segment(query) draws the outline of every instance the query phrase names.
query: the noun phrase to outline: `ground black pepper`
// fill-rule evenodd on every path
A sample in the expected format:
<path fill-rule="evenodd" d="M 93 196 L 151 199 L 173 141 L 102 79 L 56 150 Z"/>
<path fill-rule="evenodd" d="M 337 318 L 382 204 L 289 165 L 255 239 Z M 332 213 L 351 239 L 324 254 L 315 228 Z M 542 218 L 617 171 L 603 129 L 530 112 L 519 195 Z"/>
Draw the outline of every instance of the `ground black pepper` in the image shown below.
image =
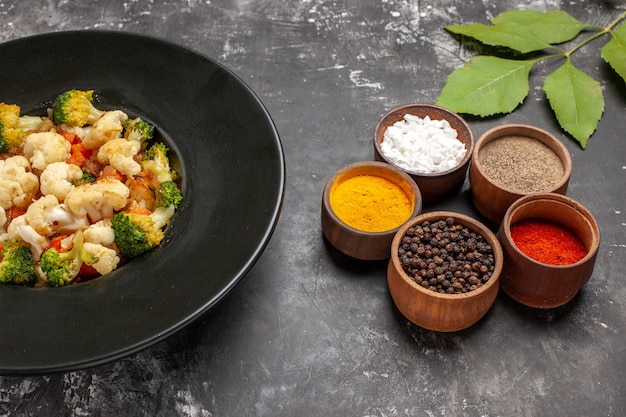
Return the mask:
<path fill-rule="evenodd" d="M 427 289 L 441 293 L 456 294 L 466 293 L 484 285 L 491 277 L 495 268 L 493 250 L 483 236 L 463 225 L 455 223 L 454 218 L 450 217 L 446 219 L 433 222 L 425 221 L 408 229 L 403 237 L 398 250 L 398 256 L 404 272 L 418 284 Z"/>
<path fill-rule="evenodd" d="M 506 136 L 486 143 L 479 152 L 478 157 L 484 174 L 496 184 L 509 190 L 521 194 L 551 190 L 560 182 L 565 174 L 565 169 L 559 157 L 554 151 L 537 139 L 521 136 Z"/>

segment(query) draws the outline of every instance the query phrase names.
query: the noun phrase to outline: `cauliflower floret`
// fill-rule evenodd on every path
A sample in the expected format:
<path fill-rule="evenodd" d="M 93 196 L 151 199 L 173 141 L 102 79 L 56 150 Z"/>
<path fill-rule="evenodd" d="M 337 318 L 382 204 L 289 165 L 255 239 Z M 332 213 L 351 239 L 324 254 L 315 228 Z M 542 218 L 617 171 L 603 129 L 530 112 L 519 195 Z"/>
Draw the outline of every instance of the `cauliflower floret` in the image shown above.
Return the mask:
<path fill-rule="evenodd" d="M 45 236 L 50 236 L 54 231 L 54 223 L 48 218 L 47 213 L 55 208 L 59 205 L 59 202 L 54 195 L 47 195 L 49 196 L 44 196 L 34 201 L 28 208 L 26 212 L 23 216 L 25 223 L 29 225 L 38 233 Z"/>
<path fill-rule="evenodd" d="M 31 225 L 27 224 L 25 215 L 21 215 L 12 220 L 9 225 L 7 231 L 7 239 L 18 240 L 24 241 L 29 245 L 35 261 L 39 260 L 42 254 L 50 245 L 48 238 L 38 233 Z"/>
<path fill-rule="evenodd" d="M 67 132 L 73 133 L 81 139 L 81 141 L 83 140 L 91 129 L 91 126 L 89 125 L 83 127 L 75 126 L 70 126 L 66 124 L 62 124 L 58 126 L 60 127 L 62 131 Z"/>
<path fill-rule="evenodd" d="M 39 189 L 39 180 L 37 176 L 30 171 L 30 163 L 26 157 L 17 155 L 0 161 L 0 206 L 6 210 L 14 206 L 24 208 L 28 206 Z"/>
<path fill-rule="evenodd" d="M 90 218 L 91 222 L 96 222 L 104 218 L 112 218 L 115 210 L 120 210 L 126 206 L 129 193 L 128 187 L 118 180 L 113 178 L 104 178 L 92 183 L 82 184 L 72 189 L 66 196 L 64 203 L 71 212 L 81 217 L 86 215 Z"/>
<path fill-rule="evenodd" d="M 114 243 L 115 235 L 113 230 L 111 226 L 111 219 L 103 219 L 95 223 L 94 223 L 84 230 L 83 233 L 85 241 L 96 244 L 100 244 L 107 247 L 112 247 Z"/>
<path fill-rule="evenodd" d="M 65 205 L 61 204 L 53 194 L 42 197 L 34 201 L 28 208 L 25 214 L 23 215 L 25 223 L 32 227 L 38 233 L 44 236 L 49 236 L 55 233 L 61 233 L 65 234 L 75 232 L 77 229 L 89 226 L 89 222 L 86 216 L 78 216 L 71 213 L 66 209 Z"/>
<path fill-rule="evenodd" d="M 141 165 L 132 158 L 139 152 L 141 145 L 140 141 L 119 138 L 110 140 L 101 146 L 98 150 L 97 159 L 103 165 L 109 164 L 118 171 L 127 176 L 132 176 L 138 174 L 142 169 Z"/>
<path fill-rule="evenodd" d="M 55 226 L 54 228 L 56 233 L 65 234 L 70 234 L 75 233 L 78 229 L 82 229 L 90 225 L 87 216 L 79 216 L 69 211 L 65 205 L 61 203 L 56 207 L 52 208 L 47 214 L 48 218 Z"/>
<path fill-rule="evenodd" d="M 25 136 L 23 150 L 25 155 L 29 160 L 33 169 L 43 171 L 50 163 L 65 161 L 70 154 L 71 148 L 71 144 L 61 135 L 52 131 L 47 132 L 38 132 Z"/>
<path fill-rule="evenodd" d="M 71 183 L 82 178 L 82 172 L 81 168 L 73 164 L 68 164 L 65 162 L 55 162 L 48 165 L 44 171 L 40 174 L 40 190 L 43 195 L 54 195 L 59 201 L 63 201 L 68 192 L 75 186 Z"/>
<path fill-rule="evenodd" d="M 106 247 L 102 245 L 88 242 L 83 243 L 84 250 L 89 254 L 97 258 L 97 262 L 90 264 L 96 271 L 102 275 L 109 273 L 115 269 L 119 263 L 120 259 L 115 250 Z"/>
<path fill-rule="evenodd" d="M 121 137 L 124 121 L 128 119 L 128 116 L 120 110 L 106 111 L 93 125 L 89 131 L 85 136 L 82 143 L 85 148 L 90 149 L 94 149 L 98 148 L 110 140 Z"/>

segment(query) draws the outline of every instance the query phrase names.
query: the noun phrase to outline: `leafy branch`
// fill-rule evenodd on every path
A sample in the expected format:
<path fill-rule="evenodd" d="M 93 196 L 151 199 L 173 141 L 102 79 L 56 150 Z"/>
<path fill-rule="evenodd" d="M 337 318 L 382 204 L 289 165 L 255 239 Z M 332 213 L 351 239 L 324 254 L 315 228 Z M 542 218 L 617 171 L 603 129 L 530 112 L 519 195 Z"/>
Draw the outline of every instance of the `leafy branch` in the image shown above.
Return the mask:
<path fill-rule="evenodd" d="M 542 12 L 531 10 L 511 10 L 503 13 L 492 19 L 490 25 L 475 23 L 468 25 L 449 25 L 444 28 L 453 34 L 472 38 L 489 47 L 493 47 L 491 55 L 478 55 L 450 74 L 436 103 L 457 112 L 483 117 L 512 112 L 523 102 L 529 91 L 529 78 L 532 67 L 539 62 L 549 59 L 561 58 L 565 61 L 545 78 L 543 89 L 560 126 L 567 132 L 585 149 L 589 139 L 596 129 L 604 111 L 605 103 L 600 83 L 574 66 L 571 56 L 583 46 L 605 35 L 610 35 L 611 39 L 601 48 L 601 57 L 626 82 L 626 25 L 621 24 L 626 18 L 625 11 L 606 27 L 583 23 L 563 11 L 557 10 Z M 575 39 L 583 32 L 590 35 L 568 50 L 559 46 Z M 502 55 L 501 49 L 514 53 L 513 58 Z"/>

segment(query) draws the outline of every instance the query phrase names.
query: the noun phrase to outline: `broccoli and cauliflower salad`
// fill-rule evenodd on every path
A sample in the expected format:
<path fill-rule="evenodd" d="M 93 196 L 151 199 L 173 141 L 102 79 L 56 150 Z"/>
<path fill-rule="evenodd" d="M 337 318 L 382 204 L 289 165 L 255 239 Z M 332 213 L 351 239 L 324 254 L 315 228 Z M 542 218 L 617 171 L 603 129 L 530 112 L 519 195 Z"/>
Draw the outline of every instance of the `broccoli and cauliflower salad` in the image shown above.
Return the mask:
<path fill-rule="evenodd" d="M 158 246 L 164 238 L 164 228 L 168 225 L 183 198 L 176 181 L 176 173 L 171 167 L 166 145 L 154 139 L 154 126 L 140 118 L 132 118 L 120 110 L 100 110 L 93 104 L 93 91 L 71 90 L 57 96 L 44 117 L 21 114 L 21 108 L 15 104 L 0 103 L 0 283 L 41 287 L 58 287 L 84 281 L 109 273 L 122 264 Z"/>

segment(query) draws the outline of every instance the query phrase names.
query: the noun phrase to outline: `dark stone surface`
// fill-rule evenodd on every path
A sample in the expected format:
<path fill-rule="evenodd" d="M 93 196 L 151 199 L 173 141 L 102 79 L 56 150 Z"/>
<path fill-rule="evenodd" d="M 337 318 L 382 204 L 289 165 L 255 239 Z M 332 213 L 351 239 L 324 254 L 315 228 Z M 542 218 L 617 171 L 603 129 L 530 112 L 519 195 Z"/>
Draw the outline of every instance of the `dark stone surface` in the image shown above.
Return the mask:
<path fill-rule="evenodd" d="M 575 63 L 602 81 L 608 106 L 598 129 L 584 152 L 559 130 L 538 84 L 551 68 L 541 64 L 532 72 L 533 89 L 523 105 L 511 115 L 487 120 L 469 120 L 476 137 L 490 127 L 503 122 L 530 123 L 552 131 L 568 145 L 575 165 L 568 194 L 592 210 L 601 227 L 602 241 L 593 278 L 572 302 L 558 310 L 538 311 L 522 307 L 501 293 L 489 313 L 471 329 L 449 334 L 432 333 L 412 325 L 397 312 L 387 290 L 384 262 L 357 262 L 341 256 L 323 240 L 319 220 L 322 186 L 335 170 L 350 162 L 371 159 L 374 123 L 393 106 L 414 102 L 435 102 L 448 74 L 472 56 L 441 28 L 446 24 L 482 22 L 510 8 L 563 9 L 585 22 L 607 24 L 625 8 L 621 1 L 402 1 L 242 0 L 220 1 L 68 1 L 0 0 L 0 37 L 2 41 L 42 32 L 87 28 L 129 31 L 163 37 L 213 57 L 237 73 L 259 96 L 274 118 L 285 148 L 288 176 L 284 207 L 279 225 L 263 256 L 250 273 L 224 301 L 198 321 L 164 341 L 122 360 L 87 370 L 36 377 L 0 377 L 0 416 L 334 416 L 626 416 L 625 288 L 622 282 L 626 256 L 626 148 L 623 144 L 626 89 L 598 57 L 598 40 L 576 54 Z M 447 209 L 478 216 L 470 203 L 467 183 L 459 195 L 423 209 Z"/>

